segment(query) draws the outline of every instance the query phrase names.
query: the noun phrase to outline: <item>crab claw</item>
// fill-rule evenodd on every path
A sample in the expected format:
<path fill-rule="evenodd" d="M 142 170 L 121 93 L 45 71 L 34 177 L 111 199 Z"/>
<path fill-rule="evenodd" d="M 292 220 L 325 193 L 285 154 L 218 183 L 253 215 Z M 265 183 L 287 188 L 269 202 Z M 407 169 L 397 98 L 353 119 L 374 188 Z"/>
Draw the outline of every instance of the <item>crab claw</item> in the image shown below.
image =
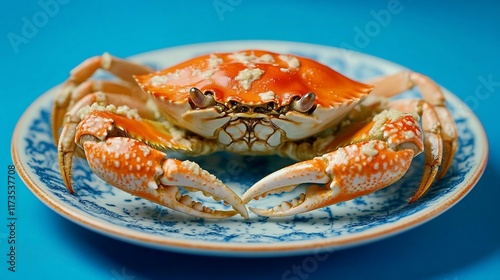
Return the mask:
<path fill-rule="evenodd" d="M 193 162 L 166 158 L 166 154 L 152 148 L 137 140 L 123 137 L 115 137 L 100 141 L 92 137 L 82 137 L 81 140 L 90 167 L 96 175 L 111 185 L 131 194 L 141 197 L 180 212 L 196 217 L 217 219 L 230 217 L 239 214 L 248 219 L 247 211 L 239 196 L 212 175 Z M 205 206 L 198 202 L 192 201 L 190 195 L 180 195 L 179 186 L 185 187 L 189 192 L 200 191 L 206 196 L 210 196 L 217 200 L 221 200 L 232 206 L 234 210 L 215 210 Z"/>
<path fill-rule="evenodd" d="M 243 202 L 247 204 L 250 200 L 260 198 L 272 193 L 279 193 L 292 190 L 297 186 L 304 183 L 310 183 L 314 184 L 307 187 L 305 193 L 290 201 L 286 201 L 272 208 L 264 209 L 250 207 L 251 211 L 258 215 L 265 216 L 286 216 L 298 214 L 353 199 L 357 197 L 371 193 L 387 186 L 401 178 L 407 171 L 414 155 L 414 149 L 406 149 L 398 151 L 391 149 L 386 142 L 375 140 L 353 144 L 313 159 L 295 164 L 277 171 L 265 177 L 252 186 L 242 197 Z"/>

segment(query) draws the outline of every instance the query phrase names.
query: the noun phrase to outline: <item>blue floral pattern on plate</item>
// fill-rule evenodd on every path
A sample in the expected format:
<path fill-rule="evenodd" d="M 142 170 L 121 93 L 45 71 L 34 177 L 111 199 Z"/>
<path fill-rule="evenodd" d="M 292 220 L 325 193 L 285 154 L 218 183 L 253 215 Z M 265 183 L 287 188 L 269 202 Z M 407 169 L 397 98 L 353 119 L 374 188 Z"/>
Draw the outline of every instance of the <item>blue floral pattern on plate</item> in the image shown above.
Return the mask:
<path fill-rule="evenodd" d="M 382 238 L 415 226 L 436 216 L 450 207 L 465 195 L 478 180 L 486 164 L 487 144 L 482 127 L 472 112 L 456 97 L 444 89 L 448 105 L 456 121 L 459 135 L 459 148 L 451 169 L 444 178 L 436 183 L 424 198 L 410 205 L 406 202 L 418 186 L 423 168 L 423 157 L 418 155 L 404 179 L 384 189 L 369 195 L 312 212 L 285 218 L 266 218 L 253 215 L 247 221 L 238 216 L 230 219 L 217 221 L 189 217 L 142 199 L 134 197 L 108 185 L 93 174 L 84 159 L 75 159 L 73 175 L 75 195 L 69 194 L 60 177 L 57 160 L 57 153 L 50 126 L 50 112 L 56 88 L 43 95 L 27 110 L 18 124 L 13 140 L 13 155 L 23 179 L 34 194 L 55 211 L 67 218 L 95 231 L 130 242 L 162 249 L 202 254 L 270 256 L 285 254 L 295 254 L 351 246 Z M 136 56 L 131 59 L 152 65 L 159 69 L 199 54 L 215 51 L 231 51 L 252 48 L 257 48 L 308 56 L 321 62 L 354 79 L 363 80 L 404 70 L 401 66 L 370 56 L 329 47 L 299 43 L 268 41 L 237 41 L 194 45 L 165 49 Z M 279 168 L 291 164 L 292 160 L 275 157 L 255 157 L 218 153 L 210 156 L 190 158 L 214 174 L 241 195 L 250 186 L 262 177 Z M 250 206 L 263 207 L 280 203 L 288 193 L 251 202 Z M 418 91 L 405 92 L 404 97 L 418 97 Z M 209 204 L 213 202 L 201 196 L 196 199 Z M 179 158 L 187 158 L 182 155 L 174 155 Z"/>

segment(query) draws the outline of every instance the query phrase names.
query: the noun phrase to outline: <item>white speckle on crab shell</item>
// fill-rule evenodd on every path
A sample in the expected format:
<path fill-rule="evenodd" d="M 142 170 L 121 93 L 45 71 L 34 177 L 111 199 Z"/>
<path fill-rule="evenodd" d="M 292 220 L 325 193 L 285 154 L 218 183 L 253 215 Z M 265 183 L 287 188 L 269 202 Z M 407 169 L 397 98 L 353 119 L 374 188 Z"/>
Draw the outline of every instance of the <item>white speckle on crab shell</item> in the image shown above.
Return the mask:
<path fill-rule="evenodd" d="M 107 136 L 107 130 L 102 130 L 102 126 L 107 127 L 105 126 L 111 127 L 113 122 L 113 120 L 112 119 L 104 118 L 100 116 L 96 116 L 94 115 L 90 117 L 85 121 L 80 123 L 80 129 L 81 129 L 94 136 L 100 139 L 100 140 L 104 140 Z"/>
<path fill-rule="evenodd" d="M 265 62 L 268 63 L 273 63 L 275 61 L 272 55 L 268 54 L 265 54 L 260 57 L 259 56 L 259 61 Z"/>
<path fill-rule="evenodd" d="M 410 140 L 416 137 L 415 133 L 412 131 L 405 131 L 404 134 L 404 136 L 406 140 Z"/>
<path fill-rule="evenodd" d="M 401 117 L 403 113 L 397 110 L 393 109 L 388 109 L 390 110 L 385 110 L 378 114 L 373 118 L 374 124 L 372 128 L 371 128 L 369 132 L 370 138 L 376 139 L 379 138 L 383 137 L 387 137 L 389 135 L 383 135 L 384 131 L 383 127 L 386 122 L 389 121 L 394 121 Z M 396 131 L 397 133 L 397 129 L 395 129 Z"/>
<path fill-rule="evenodd" d="M 191 73 L 192 78 L 193 77 L 196 77 L 200 75 L 201 75 L 202 71 L 199 69 L 193 69 Z"/>
<path fill-rule="evenodd" d="M 172 172 L 176 172 L 178 169 L 176 161 L 173 159 L 167 159 L 163 165 L 164 170 L 167 175 Z M 167 185 L 168 183 L 169 182 L 165 183 Z"/>
<path fill-rule="evenodd" d="M 190 171 L 194 175 L 202 175 L 202 173 L 204 173 L 203 175 L 208 176 L 212 180 L 216 180 L 214 175 L 210 174 L 206 171 L 203 170 L 197 163 L 187 160 L 181 162 L 181 166 L 185 168 Z"/>
<path fill-rule="evenodd" d="M 154 86 L 156 87 L 161 86 L 169 82 L 169 81 L 179 79 L 181 76 L 183 71 L 186 71 L 183 69 L 177 69 L 175 72 L 171 73 L 167 73 L 163 75 L 156 75 L 150 78 L 149 82 Z"/>
<path fill-rule="evenodd" d="M 143 146 L 139 146 L 139 148 L 143 153 L 144 157 L 146 157 L 151 153 L 151 149 L 149 147 Z M 139 160 L 141 158 L 137 158 L 139 162 Z"/>
<path fill-rule="evenodd" d="M 130 119 L 141 119 L 140 115 L 138 113 L 137 109 L 133 109 L 125 105 L 117 107 L 115 113 L 119 115 L 125 116 Z"/>
<path fill-rule="evenodd" d="M 265 92 L 258 94 L 261 98 L 263 102 L 273 101 L 275 98 L 275 93 L 272 91 L 268 91 L 266 92 Z"/>
<path fill-rule="evenodd" d="M 257 56 L 252 52 L 248 55 L 243 52 L 237 52 L 230 55 L 229 54 L 229 58 L 233 59 L 244 64 L 255 63 L 273 63 L 274 59 L 272 55 L 268 54 L 263 54 L 263 55 L 259 57 Z"/>
<path fill-rule="evenodd" d="M 280 59 L 288 64 L 288 69 L 297 69 L 300 67 L 300 63 L 297 57 L 289 55 L 278 55 L 279 59 Z M 281 71 L 283 71 L 282 69 Z"/>
<path fill-rule="evenodd" d="M 262 69 L 256 68 L 247 68 L 245 69 L 240 71 L 236 77 L 235 78 L 243 89 L 248 90 L 251 88 L 251 84 L 255 81 L 259 79 L 264 72 Z"/>
<path fill-rule="evenodd" d="M 365 155 L 369 157 L 373 157 L 377 155 L 378 154 L 378 150 L 374 148 L 376 143 L 375 141 L 372 141 L 366 144 L 361 147 L 361 152 Z"/>
<path fill-rule="evenodd" d="M 99 105 L 98 101 L 93 103 L 94 104 L 84 106 L 77 111 L 77 114 L 80 119 L 82 119 L 91 112 L 94 111 L 104 111 L 113 113 L 119 115 L 124 116 L 130 119 L 141 119 L 141 118 L 136 109 L 133 109 L 125 105 L 120 106 L 116 107 L 116 106 L 112 104 L 106 105 L 108 106 Z"/>
<path fill-rule="evenodd" d="M 222 62 L 223 64 L 223 59 L 214 54 L 210 54 L 208 60 L 208 67 L 210 68 L 214 68 L 218 67 Z"/>
<path fill-rule="evenodd" d="M 339 148 L 338 150 L 333 153 L 322 156 L 326 159 L 327 159 L 329 164 L 326 169 L 326 172 L 332 174 L 334 169 L 336 165 L 345 165 L 348 163 L 348 159 L 346 150 L 343 148 Z"/>
<path fill-rule="evenodd" d="M 219 70 L 217 69 L 208 69 L 210 70 L 205 70 L 207 71 L 203 72 L 203 78 L 205 79 L 209 79 Z"/>
<path fill-rule="evenodd" d="M 252 53 L 248 55 L 243 52 L 237 52 L 227 56 L 230 58 L 242 63 L 248 63 L 252 61 L 257 57 Z"/>

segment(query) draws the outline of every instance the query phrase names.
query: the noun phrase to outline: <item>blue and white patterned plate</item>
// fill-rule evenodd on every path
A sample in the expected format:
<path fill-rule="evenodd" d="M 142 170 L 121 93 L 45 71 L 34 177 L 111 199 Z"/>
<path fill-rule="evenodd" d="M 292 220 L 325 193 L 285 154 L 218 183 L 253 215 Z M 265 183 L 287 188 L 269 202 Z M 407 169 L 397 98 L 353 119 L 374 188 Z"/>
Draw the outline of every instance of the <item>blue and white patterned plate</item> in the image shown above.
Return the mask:
<path fill-rule="evenodd" d="M 268 256 L 300 254 L 343 248 L 376 240 L 407 230 L 431 219 L 448 209 L 466 195 L 479 179 L 486 165 L 488 145 L 482 125 L 468 107 L 450 92 L 444 90 L 449 107 L 457 124 L 459 136 L 459 148 L 451 168 L 447 175 L 435 184 L 425 197 L 410 206 L 407 201 L 417 187 L 423 166 L 422 156 L 417 157 L 409 171 L 402 180 L 378 192 L 350 201 L 305 214 L 284 218 L 264 218 L 253 215 L 247 221 L 239 216 L 227 220 L 213 221 L 189 217 L 127 194 L 104 183 L 92 173 L 84 160 L 76 160 L 74 167 L 75 196 L 68 193 L 58 171 L 57 154 L 50 128 L 50 111 L 57 87 L 44 94 L 29 107 L 17 125 L 12 142 L 13 158 L 23 180 L 31 191 L 50 208 L 68 219 L 94 231 L 129 242 L 160 249 L 189 253 L 231 256 Z M 313 58 L 352 78 L 360 80 L 401 71 L 403 67 L 371 56 L 330 47 L 299 43 L 268 41 L 237 41 L 201 44 L 165 49 L 138 55 L 131 59 L 160 68 L 165 67 L 200 54 L 215 51 L 234 51 L 252 48 L 296 54 Z M 260 178 L 278 168 L 290 164 L 290 160 L 273 157 L 245 157 L 219 153 L 195 159 L 203 167 L 209 170 L 241 195 L 250 186 Z M 250 206 L 259 207 L 278 204 L 284 199 L 277 196 L 251 202 Z M 403 96 L 416 96 L 418 92 L 410 91 Z"/>

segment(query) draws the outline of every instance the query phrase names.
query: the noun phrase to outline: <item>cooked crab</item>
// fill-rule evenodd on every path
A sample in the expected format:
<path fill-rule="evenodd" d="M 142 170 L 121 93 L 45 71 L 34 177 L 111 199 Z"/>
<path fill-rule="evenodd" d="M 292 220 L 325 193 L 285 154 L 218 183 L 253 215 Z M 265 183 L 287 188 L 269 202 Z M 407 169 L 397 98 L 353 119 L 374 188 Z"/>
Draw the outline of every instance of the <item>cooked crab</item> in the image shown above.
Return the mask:
<path fill-rule="evenodd" d="M 383 188 L 400 179 L 406 172 L 415 156 L 424 151 L 426 163 L 422 183 L 410 201 L 415 201 L 423 195 L 437 177 L 443 176 L 451 165 L 457 145 L 456 129 L 439 86 L 423 75 L 408 71 L 362 83 L 354 81 L 315 61 L 294 55 L 257 50 L 246 50 L 238 52 L 206 54 L 160 71 L 106 54 L 88 59 L 72 71 L 69 79 L 64 83 L 55 103 L 52 126 L 57 144 L 62 177 L 69 190 L 73 192 L 71 176 L 73 155 L 85 156 L 94 173 L 108 183 L 127 192 L 189 215 L 207 218 L 224 218 L 239 214 L 248 218 L 246 203 L 269 194 L 288 191 L 304 183 L 313 183 L 298 198 L 264 209 L 249 208 L 257 215 L 283 216 L 301 213 L 355 198 Z M 222 182 L 193 162 L 170 158 L 171 150 L 193 155 L 203 155 L 219 151 L 253 155 L 277 154 L 295 159 L 298 163 L 268 175 L 246 191 L 241 197 Z M 192 200 L 190 196 L 181 194 L 179 186 L 191 192 L 198 191 L 232 206 L 233 210 L 213 209 Z M 394 96 L 415 86 L 420 89 L 422 99 L 401 99 L 393 101 L 384 98 Z M 96 80 L 91 78 L 97 69 L 106 70 L 120 78 L 111 80 Z"/>

